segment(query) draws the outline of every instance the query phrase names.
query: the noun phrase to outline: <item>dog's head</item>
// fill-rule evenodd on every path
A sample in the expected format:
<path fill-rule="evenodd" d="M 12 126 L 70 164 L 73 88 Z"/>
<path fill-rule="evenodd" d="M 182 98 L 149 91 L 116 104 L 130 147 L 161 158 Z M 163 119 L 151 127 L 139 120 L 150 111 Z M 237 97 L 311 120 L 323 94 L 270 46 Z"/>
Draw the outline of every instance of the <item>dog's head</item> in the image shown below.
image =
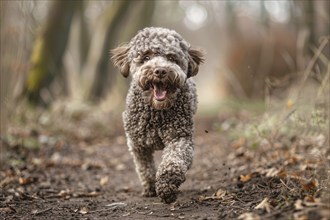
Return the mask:
<path fill-rule="evenodd" d="M 156 109 L 165 109 L 171 106 L 176 96 L 177 89 L 181 87 L 185 84 L 187 78 L 194 76 L 198 73 L 199 66 L 204 60 L 203 54 L 200 50 L 192 49 L 188 43 L 175 31 L 163 28 L 146 28 L 139 32 L 129 43 L 112 50 L 112 59 L 116 67 L 118 67 L 123 76 L 127 77 L 131 74 L 133 78 L 139 85 L 142 89 L 146 100 Z"/>

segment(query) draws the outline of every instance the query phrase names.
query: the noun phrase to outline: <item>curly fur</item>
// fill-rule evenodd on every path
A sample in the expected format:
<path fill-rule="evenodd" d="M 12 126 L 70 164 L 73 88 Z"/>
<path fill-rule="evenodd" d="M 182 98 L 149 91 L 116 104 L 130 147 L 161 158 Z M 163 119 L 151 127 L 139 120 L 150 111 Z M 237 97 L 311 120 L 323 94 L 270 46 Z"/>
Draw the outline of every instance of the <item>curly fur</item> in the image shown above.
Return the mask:
<path fill-rule="evenodd" d="M 176 200 L 179 186 L 185 181 L 185 174 L 191 166 L 194 146 L 193 139 L 194 122 L 193 117 L 197 107 L 197 99 L 195 83 L 191 77 L 197 74 L 199 65 L 205 60 L 201 51 L 192 49 L 188 43 L 176 32 L 168 29 L 151 27 L 143 29 L 128 43 L 112 50 L 112 59 L 115 65 L 125 77 L 132 75 L 132 80 L 126 101 L 127 106 L 123 114 L 123 119 L 129 150 L 133 157 L 137 172 L 143 187 L 143 196 L 158 196 L 166 203 L 170 203 Z M 157 170 L 154 163 L 153 154 L 155 150 L 163 150 L 162 160 Z"/>

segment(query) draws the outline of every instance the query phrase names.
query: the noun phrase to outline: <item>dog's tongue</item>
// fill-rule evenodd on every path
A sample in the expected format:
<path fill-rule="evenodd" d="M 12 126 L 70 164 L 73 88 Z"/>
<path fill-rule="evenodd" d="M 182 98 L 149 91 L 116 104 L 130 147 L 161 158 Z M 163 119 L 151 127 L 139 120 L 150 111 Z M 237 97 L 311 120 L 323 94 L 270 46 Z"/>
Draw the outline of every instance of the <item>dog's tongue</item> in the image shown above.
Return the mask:
<path fill-rule="evenodd" d="M 153 85 L 154 89 L 153 90 L 154 96 L 157 101 L 161 101 L 165 100 L 167 91 L 164 89 L 164 85 L 161 83 L 158 84 L 154 83 Z"/>

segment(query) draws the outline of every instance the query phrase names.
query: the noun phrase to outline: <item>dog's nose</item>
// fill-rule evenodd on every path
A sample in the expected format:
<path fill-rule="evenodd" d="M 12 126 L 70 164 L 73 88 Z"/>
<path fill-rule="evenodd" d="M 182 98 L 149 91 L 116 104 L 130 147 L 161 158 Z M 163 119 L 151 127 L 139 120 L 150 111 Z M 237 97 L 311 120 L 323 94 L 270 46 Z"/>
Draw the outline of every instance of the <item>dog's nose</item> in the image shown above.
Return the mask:
<path fill-rule="evenodd" d="M 158 77 L 163 77 L 167 74 L 167 70 L 165 68 L 159 67 L 154 70 L 154 75 Z"/>

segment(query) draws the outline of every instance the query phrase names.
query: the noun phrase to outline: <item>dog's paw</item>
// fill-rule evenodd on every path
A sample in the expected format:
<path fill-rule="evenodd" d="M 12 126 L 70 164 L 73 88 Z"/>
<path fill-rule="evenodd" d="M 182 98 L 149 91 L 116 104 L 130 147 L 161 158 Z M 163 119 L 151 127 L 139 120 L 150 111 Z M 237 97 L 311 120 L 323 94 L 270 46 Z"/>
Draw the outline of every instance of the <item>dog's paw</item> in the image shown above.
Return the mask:
<path fill-rule="evenodd" d="M 179 187 L 185 180 L 185 176 L 183 172 L 181 171 L 180 167 L 177 167 L 173 165 L 166 167 L 168 168 L 164 170 L 160 169 L 158 174 L 159 174 L 156 178 L 156 189 L 157 195 L 161 198 L 162 202 L 169 204 L 177 200 L 177 195 L 179 192 Z"/>
<path fill-rule="evenodd" d="M 163 203 L 167 203 L 168 204 L 176 201 L 178 192 L 179 192 L 178 187 L 174 184 L 169 184 L 165 182 L 159 182 L 156 184 L 156 188 L 157 194 L 160 198 Z"/>

